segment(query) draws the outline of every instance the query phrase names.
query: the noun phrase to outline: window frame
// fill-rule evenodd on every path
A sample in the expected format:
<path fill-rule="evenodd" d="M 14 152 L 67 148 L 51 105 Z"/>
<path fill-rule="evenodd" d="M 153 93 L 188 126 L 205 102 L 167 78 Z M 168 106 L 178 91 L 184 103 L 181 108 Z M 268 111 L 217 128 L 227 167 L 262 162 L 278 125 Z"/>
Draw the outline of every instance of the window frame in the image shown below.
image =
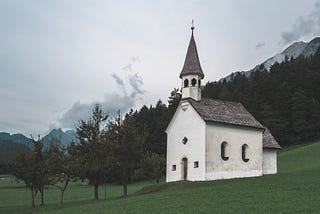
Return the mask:
<path fill-rule="evenodd" d="M 224 140 L 221 144 L 221 149 L 220 147 L 221 152 L 221 156 L 222 160 L 227 161 L 229 158 L 230 157 L 226 155 L 226 150 L 228 146 L 228 143 L 225 141 Z"/>
<path fill-rule="evenodd" d="M 194 161 L 194 168 L 199 168 L 199 161 Z"/>
<path fill-rule="evenodd" d="M 196 87 L 197 86 L 197 82 L 196 78 L 193 78 L 191 81 L 191 85 L 192 87 Z"/>
<path fill-rule="evenodd" d="M 248 152 L 249 146 L 247 144 L 243 144 L 241 148 L 242 154 L 242 159 L 246 164 L 250 159 L 248 157 Z"/>
<path fill-rule="evenodd" d="M 189 87 L 189 81 L 190 80 L 186 79 L 184 81 L 184 88 Z"/>

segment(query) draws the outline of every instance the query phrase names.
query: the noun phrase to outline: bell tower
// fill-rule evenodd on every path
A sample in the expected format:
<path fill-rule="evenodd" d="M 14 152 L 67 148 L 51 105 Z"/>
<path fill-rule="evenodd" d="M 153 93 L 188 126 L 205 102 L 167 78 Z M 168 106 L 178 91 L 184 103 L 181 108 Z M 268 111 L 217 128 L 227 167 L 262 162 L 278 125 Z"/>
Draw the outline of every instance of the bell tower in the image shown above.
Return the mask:
<path fill-rule="evenodd" d="M 181 78 L 182 82 L 182 99 L 189 98 L 191 98 L 197 101 L 201 101 L 201 81 L 204 77 L 204 75 L 200 64 L 199 57 L 197 51 L 196 45 L 193 34 L 194 28 L 193 19 L 192 22 L 191 32 L 192 31 L 191 37 L 188 48 L 185 60 L 184 65 L 181 72 L 179 77 Z"/>

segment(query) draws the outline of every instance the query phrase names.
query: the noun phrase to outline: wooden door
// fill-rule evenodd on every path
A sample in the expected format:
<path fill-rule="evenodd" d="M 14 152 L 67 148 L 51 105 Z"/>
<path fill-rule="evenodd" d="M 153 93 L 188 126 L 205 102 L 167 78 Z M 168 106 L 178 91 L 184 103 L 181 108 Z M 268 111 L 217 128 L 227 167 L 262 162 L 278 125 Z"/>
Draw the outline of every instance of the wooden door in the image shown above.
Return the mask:
<path fill-rule="evenodd" d="M 182 178 L 185 182 L 187 180 L 188 166 L 187 158 L 183 158 L 182 161 Z"/>

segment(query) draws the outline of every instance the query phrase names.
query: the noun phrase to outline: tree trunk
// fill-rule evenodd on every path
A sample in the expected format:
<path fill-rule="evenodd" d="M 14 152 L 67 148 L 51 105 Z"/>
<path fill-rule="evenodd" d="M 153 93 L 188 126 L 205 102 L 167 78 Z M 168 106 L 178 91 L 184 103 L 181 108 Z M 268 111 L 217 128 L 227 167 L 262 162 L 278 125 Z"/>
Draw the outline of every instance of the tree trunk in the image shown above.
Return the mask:
<path fill-rule="evenodd" d="M 127 193 L 127 185 L 128 181 L 127 176 L 124 176 L 123 179 L 122 184 L 123 182 L 123 195 L 125 198 L 128 194 Z"/>
<path fill-rule="evenodd" d="M 107 183 L 105 183 L 104 186 L 104 198 L 106 201 L 107 197 Z"/>
<path fill-rule="evenodd" d="M 62 208 L 63 204 L 64 190 L 60 190 L 60 200 L 59 207 Z"/>
<path fill-rule="evenodd" d="M 32 208 L 35 208 L 35 195 L 34 190 L 32 187 L 31 189 L 32 203 Z"/>
<path fill-rule="evenodd" d="M 59 186 L 60 192 L 60 200 L 59 207 L 62 208 L 63 204 L 64 193 L 67 187 L 70 180 L 71 179 L 67 179 L 65 182 L 64 186 L 61 188 Z"/>
<path fill-rule="evenodd" d="M 98 194 L 98 185 L 99 187 L 98 183 L 95 183 L 94 186 L 95 201 L 96 200 L 98 200 L 99 199 Z"/>
<path fill-rule="evenodd" d="M 41 189 L 40 194 L 41 192 L 41 206 L 45 205 L 44 204 L 44 189 Z"/>

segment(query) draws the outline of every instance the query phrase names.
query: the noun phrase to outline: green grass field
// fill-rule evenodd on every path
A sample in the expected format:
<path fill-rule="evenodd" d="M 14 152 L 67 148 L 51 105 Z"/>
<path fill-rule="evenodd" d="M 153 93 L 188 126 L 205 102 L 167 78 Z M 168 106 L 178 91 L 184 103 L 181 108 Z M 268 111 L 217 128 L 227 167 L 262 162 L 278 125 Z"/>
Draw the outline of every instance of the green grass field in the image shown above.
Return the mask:
<path fill-rule="evenodd" d="M 23 188 L 10 177 L 0 178 L 0 213 L 8 214 L 15 213 L 66 213 L 71 214 L 96 213 L 217 213 L 320 213 L 320 142 L 284 149 L 278 153 L 278 174 L 253 178 L 237 179 L 203 182 L 180 182 L 154 185 L 150 182 L 133 183 L 129 187 L 129 197 L 125 198 L 120 197 L 122 186 L 108 185 L 108 200 L 93 201 L 93 188 L 88 186 L 80 186 L 74 183 L 66 190 L 64 208 L 58 209 L 58 191 L 53 187 L 46 190 L 45 195 L 45 207 L 37 206 L 35 210 L 30 208 L 30 191 Z M 100 190 L 103 197 L 103 186 Z M 39 204 L 39 198 L 36 203 Z"/>

